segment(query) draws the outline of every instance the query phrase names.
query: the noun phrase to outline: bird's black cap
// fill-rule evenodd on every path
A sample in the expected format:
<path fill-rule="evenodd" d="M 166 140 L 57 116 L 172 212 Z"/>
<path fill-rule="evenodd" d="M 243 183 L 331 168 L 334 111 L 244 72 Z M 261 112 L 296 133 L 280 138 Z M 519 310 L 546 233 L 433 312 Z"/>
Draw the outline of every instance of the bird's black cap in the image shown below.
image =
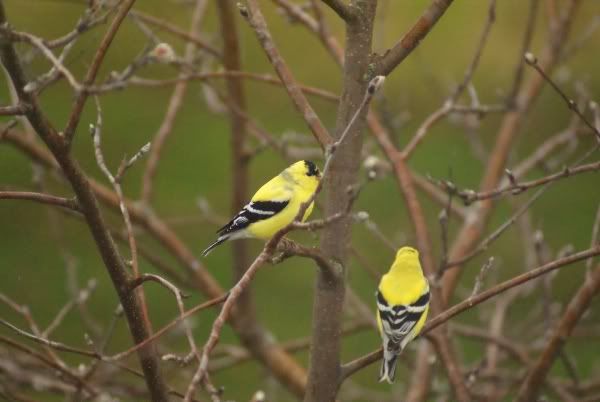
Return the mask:
<path fill-rule="evenodd" d="M 310 176 L 320 176 L 320 172 L 316 165 L 312 161 L 304 160 L 304 162 L 307 168 L 307 175 Z"/>

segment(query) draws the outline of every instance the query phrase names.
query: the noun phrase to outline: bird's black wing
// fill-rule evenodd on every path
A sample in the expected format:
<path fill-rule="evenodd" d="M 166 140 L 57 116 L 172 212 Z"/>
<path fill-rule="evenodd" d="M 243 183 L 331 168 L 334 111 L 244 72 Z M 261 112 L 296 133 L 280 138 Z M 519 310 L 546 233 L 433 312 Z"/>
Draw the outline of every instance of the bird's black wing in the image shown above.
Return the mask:
<path fill-rule="evenodd" d="M 242 208 L 242 210 L 229 222 L 218 230 L 217 233 L 220 236 L 239 231 L 247 227 L 252 223 L 269 218 L 280 212 L 289 204 L 289 200 L 284 201 L 257 201 L 251 202 Z"/>

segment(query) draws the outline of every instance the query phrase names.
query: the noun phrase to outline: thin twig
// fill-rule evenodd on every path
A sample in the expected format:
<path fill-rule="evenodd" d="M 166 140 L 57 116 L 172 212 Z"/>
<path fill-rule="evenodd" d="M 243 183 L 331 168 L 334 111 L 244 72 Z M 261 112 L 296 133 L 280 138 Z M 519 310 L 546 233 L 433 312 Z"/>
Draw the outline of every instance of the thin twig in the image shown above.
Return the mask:
<path fill-rule="evenodd" d="M 246 271 L 240 279 L 229 292 L 221 311 L 213 323 L 209 337 L 204 346 L 202 351 L 197 369 L 189 384 L 184 397 L 183 402 L 190 402 L 195 392 L 196 388 L 204 378 L 207 372 L 209 359 L 209 354 L 216 345 L 219 339 L 221 330 L 225 323 L 238 297 L 250 283 L 253 277 L 256 273 L 269 259 L 273 252 L 273 250 L 283 235 L 283 228 L 270 240 Z"/>
<path fill-rule="evenodd" d="M 20 105 L 10 106 L 0 106 L 0 116 L 10 116 L 21 115 L 25 114 L 26 110 L 26 106 L 22 104 L 18 104 Z"/>
<path fill-rule="evenodd" d="M 432 0 L 430 4 L 409 31 L 390 49 L 376 61 L 375 75 L 382 75 L 387 76 L 416 48 L 422 39 L 428 34 L 431 29 L 438 21 L 453 2 L 453 0 Z"/>
<path fill-rule="evenodd" d="M 209 300 L 190 309 L 154 333 L 154 334 L 143 341 L 124 351 L 116 354 L 112 356 L 106 357 L 106 360 L 111 361 L 115 361 L 120 360 L 130 355 L 151 342 L 156 340 L 169 330 L 180 324 L 182 320 L 196 313 L 224 302 L 230 294 L 226 293 L 214 299 Z"/>
<path fill-rule="evenodd" d="M 171 292 L 175 296 L 180 315 L 179 318 L 183 326 L 188 343 L 190 347 L 190 352 L 183 358 L 173 355 L 167 355 L 163 356 L 163 360 L 174 360 L 179 362 L 180 364 L 185 365 L 189 363 L 194 357 L 199 358 L 199 356 L 193 336 L 191 328 L 185 318 L 186 313 L 182 298 L 182 292 L 174 285 L 165 279 L 157 275 L 151 274 L 143 274 L 131 282 L 131 291 L 145 282 L 150 281 L 158 283 Z"/>
<path fill-rule="evenodd" d="M 600 243 L 600 205 L 599 203 L 591 233 L 590 247 L 594 247 L 596 244 Z M 591 268 L 593 261 L 591 257 L 586 263 L 586 269 L 589 276 Z"/>
<path fill-rule="evenodd" d="M 482 267 L 476 278 L 476 280 L 472 291 L 471 296 L 472 297 L 476 296 L 480 291 L 483 285 L 483 282 L 487 273 L 494 263 L 494 257 L 490 257 Z"/>
<path fill-rule="evenodd" d="M 62 307 L 52 321 L 41 334 L 42 337 L 47 338 L 62 322 L 67 314 L 72 310 L 74 306 L 79 305 L 86 302 L 96 288 L 98 282 L 94 279 L 90 279 L 86 287 L 81 289 L 76 296 L 76 297 L 70 300 Z"/>
<path fill-rule="evenodd" d="M 422 124 L 402 152 L 403 159 L 408 159 L 416 147 L 422 140 L 430 128 L 439 121 L 455 110 L 455 104 L 464 91 L 469 85 L 476 70 L 480 60 L 496 17 L 496 0 L 490 0 L 488 11 L 488 16 L 474 54 L 473 58 L 466 71 L 463 79 L 439 109 L 432 113 Z"/>
<path fill-rule="evenodd" d="M 458 190 L 457 193 L 467 205 L 477 201 L 495 198 L 507 193 L 520 193 L 529 189 L 537 187 L 579 174 L 584 173 L 600 171 L 600 161 L 586 164 L 570 167 L 565 166 L 561 171 L 538 179 L 509 184 L 499 188 L 487 191 L 479 192 L 475 192 L 471 190 Z M 447 186 L 442 183 L 442 187 Z"/>
<path fill-rule="evenodd" d="M 68 209 L 80 213 L 81 209 L 76 199 L 60 197 L 48 194 L 22 191 L 0 191 L 0 199 L 29 200 Z"/>
<path fill-rule="evenodd" d="M 20 336 L 28 339 L 40 344 L 47 346 L 56 350 L 72 353 L 94 358 L 102 358 L 97 353 L 78 348 L 71 347 L 60 342 L 50 340 L 43 337 L 32 334 L 19 328 L 5 320 L 0 318 L 0 323 Z"/>
<path fill-rule="evenodd" d="M 31 356 L 40 361 L 50 368 L 56 371 L 79 387 L 81 387 L 92 394 L 95 394 L 95 391 L 87 382 L 83 381 L 78 377 L 72 373 L 36 351 L 18 343 L 11 339 L 0 335 L 0 342 L 6 344 Z M 0 323 L 4 321 L 0 319 Z"/>
<path fill-rule="evenodd" d="M 256 81 L 278 86 L 284 86 L 280 79 L 270 74 L 263 74 L 244 71 L 228 70 L 226 71 L 200 72 L 186 73 L 176 78 L 160 80 L 151 79 L 132 76 L 129 80 L 129 84 L 144 87 L 160 87 L 173 85 L 183 81 L 207 81 L 213 79 L 217 79 L 233 77 Z M 339 101 L 339 97 L 332 92 L 316 87 L 298 84 L 301 91 L 307 95 L 312 95 L 331 102 L 335 102 Z M 100 93 L 113 88 L 106 88 L 102 85 L 90 88 L 93 93 Z"/>
<path fill-rule="evenodd" d="M 532 53 L 526 53 L 524 57 L 527 64 L 532 67 L 543 77 L 545 81 L 549 83 L 554 90 L 558 93 L 568 106 L 584 123 L 588 127 L 594 132 L 600 142 L 600 130 L 586 118 L 586 117 L 580 110 L 576 102 L 567 95 L 546 73 L 542 67 L 538 64 L 537 59 Z"/>
<path fill-rule="evenodd" d="M 548 187 L 548 183 L 546 186 L 542 187 L 508 219 L 487 237 L 479 243 L 480 244 L 469 253 L 458 260 L 449 261 L 446 265 L 446 270 L 453 267 L 463 264 L 485 251 L 489 246 L 492 243 L 499 238 L 502 233 L 507 229 L 524 213 L 528 210 L 531 206 L 545 191 Z"/>
<path fill-rule="evenodd" d="M 81 91 L 83 89 L 83 85 L 79 83 L 73 75 L 64 65 L 60 59 L 56 57 L 52 51 L 45 45 L 42 39 L 29 33 L 12 31 L 7 27 L 0 27 L 0 34 L 12 40 L 24 41 L 34 46 L 52 63 L 53 67 L 65 77 L 73 89 L 77 92 Z"/>
<path fill-rule="evenodd" d="M 356 13 L 353 5 L 348 4 L 344 3 L 344 0 L 322 0 L 325 4 L 335 12 L 340 18 L 346 22 L 350 22 L 356 17 Z"/>
<path fill-rule="evenodd" d="M 207 53 L 219 59 L 223 58 L 221 52 L 216 48 L 197 36 L 196 34 L 187 32 L 177 27 L 177 26 L 159 18 L 143 12 L 136 10 L 131 12 L 132 15 L 149 24 L 151 24 L 170 33 L 183 39 L 188 42 L 193 44 L 200 49 L 204 50 Z"/>
<path fill-rule="evenodd" d="M 531 43 L 534 35 L 537 15 L 540 1 L 538 0 L 529 0 L 529 4 L 528 15 L 519 56 L 524 54 L 530 49 Z M 522 83 L 525 64 L 523 58 L 519 57 L 515 69 L 514 77 L 511 89 L 508 94 L 507 99 L 510 104 L 514 104 L 516 95 L 520 89 Z"/>

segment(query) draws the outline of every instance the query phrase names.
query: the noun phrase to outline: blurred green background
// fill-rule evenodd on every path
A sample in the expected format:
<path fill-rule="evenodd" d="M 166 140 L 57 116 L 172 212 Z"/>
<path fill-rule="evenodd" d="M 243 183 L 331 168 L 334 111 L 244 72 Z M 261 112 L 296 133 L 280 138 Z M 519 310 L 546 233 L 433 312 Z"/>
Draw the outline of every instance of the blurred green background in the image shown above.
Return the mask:
<path fill-rule="evenodd" d="M 85 225 L 81 221 L 59 215 L 58 224 L 44 207 L 31 202 L 0 201 L 1 292 L 29 308 L 43 328 L 70 297 L 66 277 L 66 265 L 59 246 L 62 241 L 75 259 L 80 285 L 95 277 L 99 284 L 88 304 L 95 319 L 106 327 L 118 300 Z M 200 197 L 206 199 L 220 219 L 230 216 L 231 179 L 228 118 L 208 111 L 200 82 L 192 82 L 163 154 L 155 184 L 154 209 L 197 255 L 213 238 L 216 225 L 206 222 L 196 204 Z M 392 135 L 399 145 L 407 142 L 424 119 L 441 105 L 468 67 L 487 16 L 488 1 L 480 0 L 457 1 L 418 48 L 387 80 L 381 97 L 374 102 L 397 126 Z M 282 341 L 310 335 L 314 269 L 307 261 L 289 260 L 280 265 L 266 267 L 255 277 L 254 286 L 260 320 Z M 600 198 L 599 175 L 591 173 L 554 184 L 530 210 L 533 227 L 541 230 L 554 253 L 569 243 L 579 250 L 589 246 L 593 220 Z M 108 165 L 114 170 L 125 154 L 131 155 L 153 137 L 162 120 L 172 88 L 131 88 L 101 96 L 104 115 L 103 146 Z M 482 104 L 499 104 L 510 87 L 520 52 L 528 5 L 520 0 L 498 1 L 497 18 L 473 81 Z M 447 119 L 433 127 L 409 163 L 415 171 L 441 179 L 451 177 L 460 187 L 476 188 L 481 177 L 483 163 L 474 156 L 463 125 L 455 119 Z M 287 22 L 269 1 L 261 2 L 277 44 L 299 82 L 340 93 L 340 72 L 315 37 L 299 25 Z M 53 39 L 71 30 L 84 9 L 83 1 L 39 0 L 5 0 L 4 4 L 13 28 Z M 385 235 L 398 245 L 415 243 L 403 200 L 392 176 L 369 183 L 354 208 L 367 211 Z M 513 167 L 545 139 L 566 127 L 572 115 L 558 95 L 546 87 L 523 126 L 508 163 Z M 282 88 L 250 81 L 245 83 L 250 114 L 278 138 L 286 132 L 308 132 Z M 469 294 L 480 266 L 490 255 L 496 256 L 496 267 L 486 280 L 487 286 L 526 269 L 520 233 L 514 225 L 484 255 L 467 264 L 455 301 Z M 568 94 L 576 95 L 575 85 L 583 85 L 592 100 L 600 101 L 600 33 L 594 33 L 582 48 L 556 70 L 554 76 Z M 256 389 L 265 389 L 271 401 L 295 400 L 284 390 L 277 388 L 255 361 L 215 374 L 214 383 L 225 386 L 225 399 L 247 401 Z M 380 0 L 373 49 L 382 54 L 414 21 L 430 1 L 418 0 Z M 124 68 L 147 44 L 145 36 L 129 21 L 125 21 L 101 69 L 101 77 Z M 32 163 L 10 145 L 0 143 L 0 186 L 13 189 L 34 189 Z M 87 126 L 95 121 L 95 110 L 90 100 L 80 122 L 73 152 L 89 175 L 106 184 L 96 164 Z M 354 226 L 353 244 L 381 273 L 388 268 L 394 253 L 361 225 Z M 74 95 L 63 81 L 46 90 L 41 100 L 45 111 L 56 127 L 64 127 Z M 188 29 L 191 7 L 176 1 L 139 0 L 135 7 Z M 261 73 L 273 73 L 253 34 L 238 16 L 244 69 Z M 529 322 L 524 322 L 541 296 L 537 289 L 525 300 L 519 300 L 510 311 L 505 335 L 527 342 Z M 145 287 L 154 328 L 159 328 L 178 313 L 172 296 L 151 283 Z M 106 27 L 102 26 L 84 35 L 65 62 L 81 78 Z M 552 284 L 552 301 L 564 304 L 582 282 L 583 263 L 560 270 Z M 254 189 L 288 164 L 269 148 L 252 160 L 250 189 Z M 583 379 L 600 370 L 600 360 L 587 344 L 573 338 L 566 347 Z M 230 245 L 219 248 L 203 261 L 224 288 L 232 283 Z M 344 339 L 343 360 L 352 359 L 379 346 L 379 336 L 371 329 Z M 376 282 L 352 259 L 349 268 L 349 283 L 368 305 L 372 305 Z M 52 337 L 70 345 L 85 346 L 82 320 L 74 310 Z M 593 20 L 600 18 L 600 3 L 596 0 L 586 0 L 578 13 L 569 44 L 582 37 Z M 502 116 L 492 114 L 483 119 L 476 132 L 488 152 L 491 148 Z M 457 338 L 457 350 L 467 366 L 481 359 L 482 344 Z M 439 206 L 421 195 L 439 259 Z M 128 198 L 138 198 L 144 161 L 128 171 L 123 188 Z M 352 377 L 360 384 L 389 395 L 390 386 L 376 384 L 377 364 Z M 532 51 L 540 54 L 549 27 L 543 4 L 539 11 Z M 202 36 L 221 46 L 214 5 L 209 3 Z M 336 105 L 311 96 L 311 102 L 328 128 L 334 128 Z M 215 314 L 205 311 L 192 319 L 198 344 L 203 344 Z M 494 302 L 488 302 L 458 319 L 478 326 L 486 322 Z M 122 320 L 107 350 L 112 354 L 129 346 L 131 339 Z M 137 72 L 139 76 L 151 78 L 176 77 L 177 71 L 170 66 L 154 65 Z M 504 201 L 497 208 L 489 229 L 498 226 L 512 213 L 511 203 Z M 402 395 L 411 370 L 407 365 L 401 365 L 392 393 Z M 49 174 L 44 179 L 50 193 L 71 196 L 70 190 Z M 178 367 L 164 363 L 170 383 L 182 389 L 187 382 L 178 375 Z M 184 46 L 181 40 L 157 29 L 155 33 L 182 55 Z M 584 135 L 567 163 L 574 161 L 594 144 Z M 28 68 L 30 78 L 46 71 L 49 65 L 38 57 Z M 0 316 L 26 329 L 26 324 L 2 303 Z M 186 351 L 183 337 L 177 332 L 167 335 L 165 343 Z M 343 39 L 343 28 L 332 13 L 325 13 L 338 39 Z M 600 320 L 598 299 L 582 323 Z M 0 105 L 10 103 L 5 75 L 0 90 Z M 181 267 L 159 247 L 153 248 L 177 270 Z M 235 335 L 227 328 L 221 343 L 237 343 Z M 185 303 L 189 308 L 204 299 L 195 292 Z M 118 216 L 107 211 L 112 226 L 122 227 Z M 367 137 L 367 149 L 379 156 L 378 147 Z M 293 236 L 315 245 L 318 240 L 308 235 Z M 262 244 L 251 240 L 252 255 L 258 253 Z M 141 268 L 145 273 L 156 270 L 142 259 Z M 451 240 L 460 222 L 450 220 Z M 143 233 L 137 237 L 140 243 L 154 245 Z M 514 198 L 521 202 L 531 196 L 529 192 Z M 527 177 L 539 177 L 544 171 L 534 170 Z M 68 362 L 80 362 L 79 357 L 65 356 Z M 307 353 L 298 353 L 299 359 L 306 364 Z M 557 362 L 555 372 L 565 371 Z M 525 78 L 534 72 L 526 68 Z"/>

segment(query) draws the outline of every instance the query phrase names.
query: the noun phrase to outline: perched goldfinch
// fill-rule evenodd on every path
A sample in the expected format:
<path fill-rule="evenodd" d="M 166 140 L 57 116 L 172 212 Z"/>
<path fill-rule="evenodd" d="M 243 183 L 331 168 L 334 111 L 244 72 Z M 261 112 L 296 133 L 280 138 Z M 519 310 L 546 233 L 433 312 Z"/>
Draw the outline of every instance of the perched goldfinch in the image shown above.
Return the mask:
<path fill-rule="evenodd" d="M 394 380 L 397 358 L 407 344 L 419 334 L 426 320 L 429 306 L 430 295 L 428 282 L 422 271 L 417 250 L 410 247 L 403 247 L 398 250 L 395 260 L 388 273 L 382 276 L 376 295 L 378 312 L 377 320 L 383 343 L 383 360 L 380 372 L 379 382 L 386 380 L 390 384 Z"/>
<path fill-rule="evenodd" d="M 294 163 L 261 187 L 254 195 L 251 200 L 232 220 L 217 231 L 218 237 L 202 254 L 204 256 L 208 255 L 212 249 L 229 239 L 249 238 L 270 239 L 273 235 L 293 221 L 300 210 L 300 206 L 310 198 L 317 188 L 320 178 L 320 172 L 316 165 L 310 161 L 303 160 Z M 311 203 L 305 212 L 302 220 L 306 220 L 313 210 L 314 203 Z"/>

